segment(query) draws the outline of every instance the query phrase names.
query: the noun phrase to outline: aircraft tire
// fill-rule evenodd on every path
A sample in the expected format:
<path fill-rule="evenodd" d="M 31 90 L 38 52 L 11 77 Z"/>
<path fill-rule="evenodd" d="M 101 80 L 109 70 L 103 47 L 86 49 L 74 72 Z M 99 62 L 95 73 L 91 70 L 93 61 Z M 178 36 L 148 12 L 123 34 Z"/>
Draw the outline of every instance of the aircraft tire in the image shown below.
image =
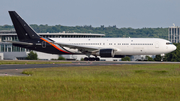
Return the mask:
<path fill-rule="evenodd" d="M 89 61 L 89 58 L 85 57 L 84 60 L 85 61 Z"/>
<path fill-rule="evenodd" d="M 86 57 L 85 56 L 84 61 L 100 61 L 100 59 L 99 58 L 95 58 L 91 57 L 90 58 Z"/>
<path fill-rule="evenodd" d="M 99 58 L 95 58 L 95 61 L 100 61 L 100 59 Z"/>

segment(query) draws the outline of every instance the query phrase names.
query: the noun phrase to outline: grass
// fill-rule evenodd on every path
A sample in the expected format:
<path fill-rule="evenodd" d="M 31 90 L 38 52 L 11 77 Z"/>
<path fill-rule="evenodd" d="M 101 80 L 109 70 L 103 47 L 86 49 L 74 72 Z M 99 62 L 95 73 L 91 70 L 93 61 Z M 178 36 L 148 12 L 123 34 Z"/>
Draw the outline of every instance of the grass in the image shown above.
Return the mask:
<path fill-rule="evenodd" d="M 8 76 L 0 77 L 0 100 L 5 101 L 25 101 L 23 100 L 30 101 L 34 100 L 43 101 L 51 101 L 55 100 L 66 101 L 84 101 L 88 100 L 97 101 L 120 101 L 118 100 L 125 101 L 134 101 L 145 100 L 149 101 L 153 100 L 170 101 L 180 101 L 180 64 L 149 64 L 147 65 L 127 65 L 109 66 L 77 67 L 59 67 L 53 68 L 33 69 L 29 69 L 22 72 L 32 76 L 28 76 L 20 77 L 21 76 L 12 77 Z"/>
<path fill-rule="evenodd" d="M 52 63 L 57 64 L 68 63 L 72 63 L 70 62 L 66 62 L 62 61 L 64 62 L 60 61 L 46 61 L 36 60 L 38 61 L 34 60 L 20 60 L 22 61 L 19 60 L 15 61 L 17 60 L 11 61 L 13 60 L 7 61 L 9 60 L 2 60 L 1 62 L 0 60 L 0 65 L 5 64 L 54 64 Z"/>

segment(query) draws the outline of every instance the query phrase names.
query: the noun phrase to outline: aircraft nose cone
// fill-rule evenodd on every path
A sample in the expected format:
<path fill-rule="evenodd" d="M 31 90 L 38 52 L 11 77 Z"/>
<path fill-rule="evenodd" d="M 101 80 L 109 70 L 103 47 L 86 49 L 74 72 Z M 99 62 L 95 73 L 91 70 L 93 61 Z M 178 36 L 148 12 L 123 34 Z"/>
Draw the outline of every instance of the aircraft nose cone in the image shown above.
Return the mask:
<path fill-rule="evenodd" d="M 177 49 L 177 48 L 174 44 L 172 48 L 173 51 Z"/>

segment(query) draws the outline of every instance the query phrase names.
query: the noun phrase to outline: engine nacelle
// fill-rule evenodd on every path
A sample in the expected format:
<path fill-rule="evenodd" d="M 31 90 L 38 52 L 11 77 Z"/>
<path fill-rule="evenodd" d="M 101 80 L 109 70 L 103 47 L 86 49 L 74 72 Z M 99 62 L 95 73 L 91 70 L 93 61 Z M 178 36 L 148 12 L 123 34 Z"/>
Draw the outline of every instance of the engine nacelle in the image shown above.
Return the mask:
<path fill-rule="evenodd" d="M 101 49 L 99 52 L 99 56 L 102 57 L 114 57 L 115 54 L 113 49 Z"/>

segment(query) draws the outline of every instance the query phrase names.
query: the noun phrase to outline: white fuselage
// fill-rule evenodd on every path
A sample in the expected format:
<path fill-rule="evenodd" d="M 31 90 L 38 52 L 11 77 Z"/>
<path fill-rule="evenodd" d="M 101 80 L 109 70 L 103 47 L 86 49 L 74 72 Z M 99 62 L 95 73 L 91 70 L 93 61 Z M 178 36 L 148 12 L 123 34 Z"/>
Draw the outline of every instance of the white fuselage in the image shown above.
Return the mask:
<path fill-rule="evenodd" d="M 165 54 L 174 51 L 176 48 L 176 46 L 175 46 L 167 40 L 158 38 L 49 38 L 56 42 L 65 43 L 75 45 L 87 46 L 92 47 L 99 47 L 99 49 L 106 49 L 111 48 L 116 49 L 115 55 L 154 55 Z M 77 52 L 79 51 L 75 49 L 65 48 L 68 49 L 68 50 L 73 52 Z"/>

